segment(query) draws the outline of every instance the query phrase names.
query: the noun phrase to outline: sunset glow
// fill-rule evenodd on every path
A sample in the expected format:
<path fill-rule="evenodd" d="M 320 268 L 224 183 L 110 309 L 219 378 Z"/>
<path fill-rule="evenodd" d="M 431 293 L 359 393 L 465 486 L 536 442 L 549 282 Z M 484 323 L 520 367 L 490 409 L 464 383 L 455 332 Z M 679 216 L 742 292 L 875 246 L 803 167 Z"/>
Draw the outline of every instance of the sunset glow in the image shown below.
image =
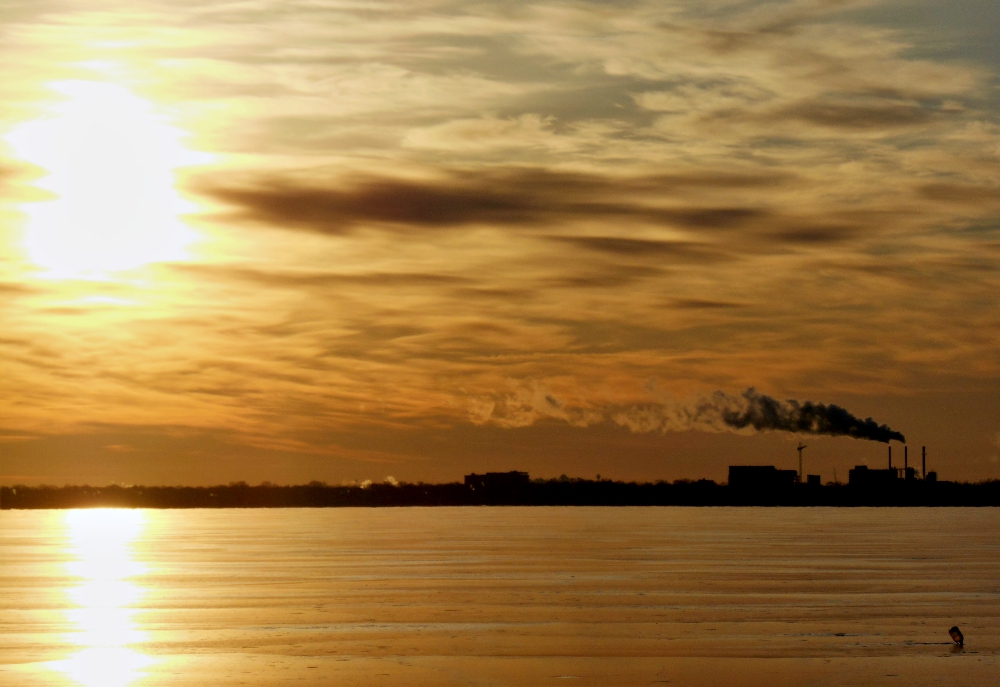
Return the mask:
<path fill-rule="evenodd" d="M 5 137 L 23 160 L 44 170 L 35 185 L 52 197 L 22 206 L 29 219 L 25 245 L 32 261 L 52 277 L 104 278 L 108 273 L 135 268 L 152 262 L 182 259 L 193 235 L 179 217 L 193 207 L 182 200 L 175 189 L 174 169 L 201 159 L 182 148 L 180 132 L 162 121 L 147 102 L 118 85 L 86 81 L 65 81 L 49 85 L 61 97 L 42 118 L 22 125 Z"/>
<path fill-rule="evenodd" d="M 473 471 L 524 469 L 540 477 L 564 474 L 629 479 L 724 479 L 732 461 L 796 466 L 799 441 L 824 481 L 886 458 L 883 440 L 824 434 L 811 425 L 762 426 L 747 414 L 748 398 L 839 408 L 928 450 L 929 466 L 952 479 L 1000 478 L 1000 117 L 995 6 L 981 0 L 709 1 L 481 3 L 330 2 L 180 5 L 162 0 L 76 4 L 57 1 L 4 15 L 0 93 L 0 360 L 0 433 L 7 479 L 16 483 L 187 484 L 382 480 L 451 481 Z"/>
<path fill-rule="evenodd" d="M 881 685 L 994 687 L 1000 656 L 1000 150 L 1000 0 L 207 0 L 14 0 L 0 3 L 0 643 L 0 687 L 371 687 L 684 685 L 690 687 Z"/>

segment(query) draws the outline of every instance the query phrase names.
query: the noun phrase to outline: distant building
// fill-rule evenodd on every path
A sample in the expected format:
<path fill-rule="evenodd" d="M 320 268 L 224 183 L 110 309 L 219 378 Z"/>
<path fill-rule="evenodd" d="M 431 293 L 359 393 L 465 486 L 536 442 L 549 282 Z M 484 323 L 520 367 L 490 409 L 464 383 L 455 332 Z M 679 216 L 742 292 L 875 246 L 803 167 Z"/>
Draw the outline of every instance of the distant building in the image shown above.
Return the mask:
<path fill-rule="evenodd" d="M 881 469 L 871 469 L 863 465 L 858 465 L 849 471 L 849 485 L 853 487 L 870 488 L 890 487 L 896 484 L 899 479 L 899 473 L 895 468 Z"/>
<path fill-rule="evenodd" d="M 530 484 L 529 473 L 516 471 L 502 473 L 494 472 L 482 474 L 469 474 L 464 477 L 464 485 L 475 491 L 509 491 L 523 489 Z"/>
<path fill-rule="evenodd" d="M 729 467 L 729 486 L 734 489 L 751 491 L 772 491 L 792 488 L 796 482 L 797 470 L 780 470 L 773 466 L 738 465 Z"/>
<path fill-rule="evenodd" d="M 819 475 L 811 474 L 807 476 L 806 484 L 810 487 L 817 487 L 821 486 L 821 476 Z"/>

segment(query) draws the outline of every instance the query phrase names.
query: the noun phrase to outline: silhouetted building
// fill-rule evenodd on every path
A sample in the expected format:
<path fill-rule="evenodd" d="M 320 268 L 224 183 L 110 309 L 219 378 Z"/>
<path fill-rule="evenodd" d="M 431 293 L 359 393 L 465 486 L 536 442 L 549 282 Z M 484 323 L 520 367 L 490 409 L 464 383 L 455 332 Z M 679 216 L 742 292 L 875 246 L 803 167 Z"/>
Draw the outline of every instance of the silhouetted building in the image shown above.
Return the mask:
<path fill-rule="evenodd" d="M 530 483 L 529 473 L 516 471 L 502 473 L 494 472 L 482 474 L 469 474 L 464 477 L 464 482 L 466 486 L 475 491 L 514 491 L 526 488 Z"/>
<path fill-rule="evenodd" d="M 736 465 L 729 467 L 729 486 L 734 489 L 752 491 L 772 491 L 792 488 L 796 482 L 798 472 L 794 470 L 780 470 L 773 466 Z"/>
<path fill-rule="evenodd" d="M 849 471 L 849 485 L 853 487 L 870 488 L 890 487 L 896 484 L 899 479 L 899 473 L 895 468 L 883 469 L 871 469 L 863 465 L 858 465 Z"/>
<path fill-rule="evenodd" d="M 810 487 L 821 487 L 821 476 L 819 475 L 809 474 L 811 475 L 807 475 L 807 480 L 806 484 Z"/>

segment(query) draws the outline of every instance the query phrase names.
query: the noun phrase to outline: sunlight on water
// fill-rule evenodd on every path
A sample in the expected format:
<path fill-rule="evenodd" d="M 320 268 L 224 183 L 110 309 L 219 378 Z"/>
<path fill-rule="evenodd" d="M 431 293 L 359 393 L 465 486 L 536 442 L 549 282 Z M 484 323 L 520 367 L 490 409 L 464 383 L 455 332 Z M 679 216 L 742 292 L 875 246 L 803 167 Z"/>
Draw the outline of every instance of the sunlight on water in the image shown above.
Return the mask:
<path fill-rule="evenodd" d="M 183 509 L 163 511 L 0 511 L 0 687 L 262 687 L 309 686 L 450 687 L 469 684 L 497 687 L 606 687 L 610 685 L 712 687 L 834 687 L 870 685 L 996 687 L 1000 666 L 1000 509 L 895 508 L 481 508 Z M 958 624 L 965 635 L 965 647 L 954 645 L 947 630 Z"/>
<path fill-rule="evenodd" d="M 61 97 L 42 118 L 21 125 L 5 137 L 21 158 L 45 171 L 35 186 L 49 197 L 22 207 L 29 220 L 24 244 L 31 260 L 51 278 L 107 279 L 107 273 L 135 268 L 153 262 L 183 259 L 194 234 L 181 222 L 180 215 L 193 209 L 174 189 L 176 168 L 201 162 L 206 157 L 186 150 L 181 144 L 182 132 L 162 121 L 150 103 L 117 84 L 76 80 L 49 84 Z"/>
<path fill-rule="evenodd" d="M 129 687 L 153 661 L 132 647 L 144 639 L 135 622 L 135 605 L 142 597 L 143 589 L 136 581 L 146 573 L 145 567 L 136 562 L 133 549 L 144 531 L 145 515 L 140 511 L 109 509 L 69 511 L 65 514 L 71 560 L 66 563 L 67 573 L 78 581 L 67 593 L 73 606 L 67 613 L 69 624 L 76 630 L 68 639 L 81 649 L 68 659 L 56 662 L 51 666 L 85 687 Z"/>

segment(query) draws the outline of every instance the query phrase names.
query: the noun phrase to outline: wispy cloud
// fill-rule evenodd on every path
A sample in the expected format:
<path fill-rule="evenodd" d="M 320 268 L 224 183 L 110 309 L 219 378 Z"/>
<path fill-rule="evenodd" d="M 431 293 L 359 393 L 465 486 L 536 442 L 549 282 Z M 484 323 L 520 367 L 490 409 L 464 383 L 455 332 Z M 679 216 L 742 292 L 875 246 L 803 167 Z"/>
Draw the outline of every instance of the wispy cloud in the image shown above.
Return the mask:
<path fill-rule="evenodd" d="M 526 427 L 552 422 L 565 426 L 692 427 L 703 421 L 650 394 L 643 381 L 654 375 L 676 398 L 696 398 L 706 389 L 762 388 L 785 397 L 836 398 L 842 393 L 894 395 L 975 388 L 997 380 L 1000 270 L 1000 127 L 995 96 L 996 64 L 933 54 L 923 38 L 938 29 L 895 18 L 899 8 L 876 0 L 673 3 L 315 3 L 253 2 L 187 7 L 156 1 L 86 8 L 55 1 L 15 7 L 0 20 L 5 77 L 0 87 L 0 121 L 39 117 L 52 80 L 75 78 L 119 81 L 160 105 L 163 116 L 190 133 L 186 144 L 217 154 L 213 164 L 179 172 L 179 187 L 203 208 L 188 219 L 204 238 L 191 259 L 102 283 L 40 280 L 17 247 L 31 175 L 0 150 L 0 291 L 5 299 L 2 341 L 5 426 L 16 432 L 75 431 L 110 418 L 126 426 L 218 431 L 276 450 L 381 460 L 396 453 L 340 444 L 323 432 L 369 426 L 392 432 L 456 426 Z M 125 437 L 102 446 L 134 445 Z"/>

